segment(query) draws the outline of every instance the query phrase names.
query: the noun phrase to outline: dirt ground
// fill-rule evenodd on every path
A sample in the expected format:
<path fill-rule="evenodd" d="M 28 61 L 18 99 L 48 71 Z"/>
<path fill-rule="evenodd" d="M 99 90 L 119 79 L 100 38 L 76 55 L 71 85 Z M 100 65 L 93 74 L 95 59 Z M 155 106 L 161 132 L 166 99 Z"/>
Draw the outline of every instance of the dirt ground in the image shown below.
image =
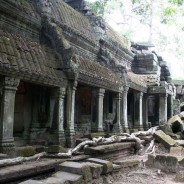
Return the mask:
<path fill-rule="evenodd" d="M 111 183 L 114 184 L 182 184 L 174 180 L 176 175 L 176 173 L 167 173 L 155 168 L 150 168 L 145 165 L 145 161 L 147 160 L 147 155 L 143 156 L 135 155 L 134 156 L 126 157 L 120 160 L 126 160 L 133 159 L 140 160 L 140 164 L 138 167 L 132 168 L 127 169 L 122 171 L 118 173 L 113 175 L 109 175 L 104 183 L 111 184 Z M 157 148 L 156 153 L 167 154 L 167 150 L 162 146 L 160 148 L 158 144 Z"/>

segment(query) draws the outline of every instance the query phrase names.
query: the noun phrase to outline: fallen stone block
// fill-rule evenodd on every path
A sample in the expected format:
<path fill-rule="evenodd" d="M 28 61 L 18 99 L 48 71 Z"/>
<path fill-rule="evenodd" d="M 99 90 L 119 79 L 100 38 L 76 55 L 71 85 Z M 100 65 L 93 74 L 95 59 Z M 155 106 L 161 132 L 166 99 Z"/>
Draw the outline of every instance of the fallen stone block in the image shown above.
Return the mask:
<path fill-rule="evenodd" d="M 60 172 L 57 172 L 52 175 L 53 177 L 58 179 L 61 180 L 65 180 L 69 182 L 71 184 L 82 184 L 83 182 L 83 176 L 81 175 L 71 173 L 59 171 Z M 68 184 L 67 182 L 66 184 Z"/>
<path fill-rule="evenodd" d="M 170 147 L 169 154 L 170 152 L 170 155 L 178 156 L 182 156 L 183 152 L 183 147 L 181 146 L 177 146 L 179 147 Z"/>
<path fill-rule="evenodd" d="M 160 155 L 156 155 L 155 157 L 153 166 L 156 168 L 160 169 L 167 172 L 176 172 L 178 168 L 178 159 L 176 157 L 172 156 Z"/>
<path fill-rule="evenodd" d="M 184 182 L 184 171 L 180 171 L 176 174 L 175 181 L 178 182 Z"/>
<path fill-rule="evenodd" d="M 176 141 L 180 146 L 184 146 L 184 140 L 176 140 Z"/>
<path fill-rule="evenodd" d="M 148 159 L 145 164 L 148 166 L 154 166 L 154 162 L 155 156 L 151 154 L 148 154 Z"/>
<path fill-rule="evenodd" d="M 135 160 L 131 159 L 133 160 L 118 160 L 113 162 L 114 164 L 118 164 L 119 165 L 123 168 L 129 167 L 138 166 L 140 162 L 139 160 Z"/>
<path fill-rule="evenodd" d="M 165 134 L 162 130 L 157 130 L 159 131 L 156 131 L 153 135 L 156 140 L 163 144 L 166 148 L 171 148 L 169 147 L 175 146 L 176 142 L 176 140 L 172 139 L 169 135 Z"/>
<path fill-rule="evenodd" d="M 103 169 L 103 165 L 90 162 L 85 162 L 85 164 L 89 165 L 92 173 L 92 177 L 96 179 L 99 178 L 102 173 Z"/>
<path fill-rule="evenodd" d="M 71 173 L 76 174 L 82 175 L 85 181 L 89 181 L 92 180 L 92 175 L 91 170 L 89 165 L 83 163 L 71 162 L 67 161 L 69 162 L 65 162 L 61 164 L 59 164 L 58 169 L 62 171 Z"/>
<path fill-rule="evenodd" d="M 112 162 L 100 159 L 94 158 L 90 158 L 86 160 L 86 161 L 98 164 L 103 165 L 103 169 L 102 174 L 106 174 L 112 172 L 113 170 L 113 166 Z"/>
<path fill-rule="evenodd" d="M 18 184 L 45 184 L 43 182 L 35 180 L 29 180 L 25 181 Z"/>

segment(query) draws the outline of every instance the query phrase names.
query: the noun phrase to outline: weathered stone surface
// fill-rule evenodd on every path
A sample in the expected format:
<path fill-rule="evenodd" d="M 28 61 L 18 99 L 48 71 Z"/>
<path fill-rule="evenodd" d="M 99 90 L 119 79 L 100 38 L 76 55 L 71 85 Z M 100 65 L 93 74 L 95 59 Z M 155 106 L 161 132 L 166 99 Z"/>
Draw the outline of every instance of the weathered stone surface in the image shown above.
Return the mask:
<path fill-rule="evenodd" d="M 169 147 L 175 146 L 176 142 L 175 140 L 170 137 L 170 136 L 165 134 L 162 130 L 159 130 L 155 132 L 154 135 L 153 135 L 156 140 L 163 144 L 166 148 L 171 148 Z"/>
<path fill-rule="evenodd" d="M 124 168 L 126 167 L 130 167 L 139 165 L 140 161 L 138 160 L 119 160 L 112 162 L 116 164 L 117 164 Z"/>
<path fill-rule="evenodd" d="M 70 184 L 68 180 L 67 182 L 67 180 L 63 178 L 50 177 L 44 180 L 42 180 L 43 183 L 48 184 Z"/>
<path fill-rule="evenodd" d="M 9 181 L 10 180 L 12 181 L 17 180 L 21 178 L 27 178 L 32 175 L 36 175 L 41 173 L 49 171 L 56 168 L 62 161 L 58 160 L 52 160 L 44 159 L 40 159 L 38 163 L 38 161 L 33 161 L 28 163 L 30 164 L 20 164 L 18 165 L 1 168 L 0 175 L 0 183 L 5 183 Z"/>
<path fill-rule="evenodd" d="M 99 155 L 111 152 L 115 152 L 120 150 L 124 150 L 125 149 L 134 147 L 135 144 L 131 142 L 126 142 L 122 143 L 115 143 L 107 145 L 103 145 L 95 147 L 87 147 L 84 149 L 84 153 L 88 155 Z"/>
<path fill-rule="evenodd" d="M 102 165 L 103 165 L 103 170 L 102 174 L 106 174 L 112 172 L 113 170 L 113 166 L 112 162 L 100 159 L 92 158 L 87 159 L 88 162 L 96 163 Z"/>
<path fill-rule="evenodd" d="M 27 157 L 32 156 L 36 154 L 35 148 L 31 146 L 27 146 L 25 147 L 16 147 L 16 155 L 19 156 Z"/>
<path fill-rule="evenodd" d="M 178 182 L 184 182 L 184 171 L 180 171 L 176 174 L 175 181 Z"/>
<path fill-rule="evenodd" d="M 58 169 L 63 171 L 72 173 L 76 174 L 83 175 L 85 181 L 90 181 L 92 179 L 92 175 L 91 170 L 89 165 L 83 163 L 71 162 L 65 162 L 61 164 L 60 164 Z"/>
<path fill-rule="evenodd" d="M 184 146 L 184 140 L 176 140 L 176 141 L 180 146 Z"/>
<path fill-rule="evenodd" d="M 113 165 L 113 172 L 117 172 L 120 171 L 121 167 L 120 165 L 114 164 Z"/>
<path fill-rule="evenodd" d="M 85 164 L 89 165 L 92 173 L 92 177 L 96 179 L 99 178 L 102 173 L 103 169 L 103 165 L 89 162 L 85 162 Z"/>
<path fill-rule="evenodd" d="M 66 172 L 62 172 L 61 171 L 54 173 L 52 176 L 60 180 L 65 180 L 69 182 L 71 184 L 79 184 L 83 183 L 83 176 L 81 175 L 70 173 Z"/>
<path fill-rule="evenodd" d="M 0 153 L 0 160 L 8 158 L 8 155 L 6 154 Z"/>
<path fill-rule="evenodd" d="M 20 183 L 21 184 L 43 184 L 45 183 L 40 181 L 34 180 L 28 180 Z"/>
<path fill-rule="evenodd" d="M 62 153 L 66 153 L 67 151 L 65 148 L 59 145 L 50 145 L 48 148 L 47 152 L 52 154 L 61 152 Z"/>
<path fill-rule="evenodd" d="M 146 161 L 146 165 L 149 166 L 153 166 L 154 164 L 154 162 L 155 156 L 151 154 L 148 155 L 148 160 Z"/>
<path fill-rule="evenodd" d="M 156 168 L 169 172 L 176 172 L 178 168 L 178 159 L 176 157 L 172 156 L 160 155 L 156 155 L 156 157 L 155 157 L 153 166 Z"/>
<path fill-rule="evenodd" d="M 169 153 L 171 154 L 169 155 L 181 156 L 183 152 L 183 147 L 181 146 L 177 146 L 179 147 L 170 147 Z"/>
<path fill-rule="evenodd" d="M 183 157 L 179 159 L 178 160 L 180 166 L 184 166 L 184 157 Z"/>

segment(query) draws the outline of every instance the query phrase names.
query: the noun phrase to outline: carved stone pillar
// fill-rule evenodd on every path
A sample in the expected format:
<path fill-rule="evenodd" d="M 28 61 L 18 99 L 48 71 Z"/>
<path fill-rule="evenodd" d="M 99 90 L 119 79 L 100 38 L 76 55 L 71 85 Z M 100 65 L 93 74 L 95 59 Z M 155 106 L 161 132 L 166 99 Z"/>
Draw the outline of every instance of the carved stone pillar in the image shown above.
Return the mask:
<path fill-rule="evenodd" d="M 138 119 L 135 123 L 135 124 L 134 128 L 138 128 L 139 129 L 143 128 L 143 116 L 142 105 L 143 93 L 142 92 L 138 92 L 137 94 L 138 100 L 138 105 L 139 105 L 137 110 L 138 112 Z"/>
<path fill-rule="evenodd" d="M 103 131 L 103 102 L 105 90 L 101 88 L 99 88 L 97 92 L 97 124 L 96 131 L 101 132 Z"/>
<path fill-rule="evenodd" d="M 14 149 L 14 141 L 13 132 L 14 114 L 15 96 L 18 84 L 19 84 L 19 80 L 17 79 L 6 77 L 5 77 L 1 79 L 0 83 L 1 90 L 1 94 L 0 99 L 1 97 L 1 102 L 0 100 L 1 105 L 0 114 L 1 112 L 0 119 L 0 152 L 6 153 L 11 155 L 13 153 Z"/>
<path fill-rule="evenodd" d="M 168 105 L 167 103 L 168 109 L 167 107 L 168 111 L 168 118 L 171 118 L 173 115 L 173 96 L 172 95 L 168 95 Z"/>
<path fill-rule="evenodd" d="M 117 103 L 116 107 L 116 111 L 117 121 L 114 127 L 114 131 L 117 132 L 123 132 L 122 128 L 121 119 L 121 100 L 122 94 L 119 92 L 116 97 L 116 105 Z"/>
<path fill-rule="evenodd" d="M 148 96 L 145 94 L 144 93 L 143 100 L 143 126 L 146 131 L 149 127 L 148 122 Z"/>
<path fill-rule="evenodd" d="M 167 121 L 167 100 L 168 94 L 159 94 L 159 124 L 162 123 L 168 122 Z"/>
<path fill-rule="evenodd" d="M 65 146 L 65 142 L 64 125 L 64 100 L 66 91 L 65 88 L 59 88 L 58 90 L 56 106 L 57 113 L 56 120 L 56 130 L 54 132 L 56 139 L 56 144 Z"/>
<path fill-rule="evenodd" d="M 74 122 L 74 118 L 75 102 L 75 96 L 77 84 L 77 82 L 71 82 L 68 84 L 67 91 L 67 97 L 66 114 L 66 125 L 67 125 L 65 133 L 66 133 L 66 143 L 67 147 L 74 147 L 75 145 L 75 141 L 74 139 L 75 135 Z"/>
<path fill-rule="evenodd" d="M 127 110 L 127 98 L 129 87 L 124 87 L 123 94 L 123 98 L 122 96 L 123 102 L 122 113 L 123 127 L 123 128 L 125 132 L 128 131 L 128 127 L 129 129 L 128 124 L 128 120 L 127 115 L 128 117 Z"/>

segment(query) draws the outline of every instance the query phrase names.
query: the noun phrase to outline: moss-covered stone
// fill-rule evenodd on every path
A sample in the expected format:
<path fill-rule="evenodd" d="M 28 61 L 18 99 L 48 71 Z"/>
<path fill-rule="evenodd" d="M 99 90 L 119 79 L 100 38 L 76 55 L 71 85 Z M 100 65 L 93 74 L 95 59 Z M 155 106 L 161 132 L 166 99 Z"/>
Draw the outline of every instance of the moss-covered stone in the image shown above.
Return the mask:
<path fill-rule="evenodd" d="M 47 152 L 51 154 L 58 153 L 66 153 L 67 152 L 66 148 L 62 147 L 64 146 L 56 145 L 50 145 L 48 148 Z"/>
<path fill-rule="evenodd" d="M 162 130 L 159 130 L 155 132 L 153 136 L 154 136 L 155 139 L 161 143 L 167 148 L 169 148 L 176 145 L 176 141 L 169 136 L 170 135 L 165 134 Z"/>
<path fill-rule="evenodd" d="M 17 156 L 28 157 L 32 156 L 36 154 L 35 148 L 31 146 L 28 146 L 24 147 L 17 147 L 16 150 L 16 154 Z"/>

